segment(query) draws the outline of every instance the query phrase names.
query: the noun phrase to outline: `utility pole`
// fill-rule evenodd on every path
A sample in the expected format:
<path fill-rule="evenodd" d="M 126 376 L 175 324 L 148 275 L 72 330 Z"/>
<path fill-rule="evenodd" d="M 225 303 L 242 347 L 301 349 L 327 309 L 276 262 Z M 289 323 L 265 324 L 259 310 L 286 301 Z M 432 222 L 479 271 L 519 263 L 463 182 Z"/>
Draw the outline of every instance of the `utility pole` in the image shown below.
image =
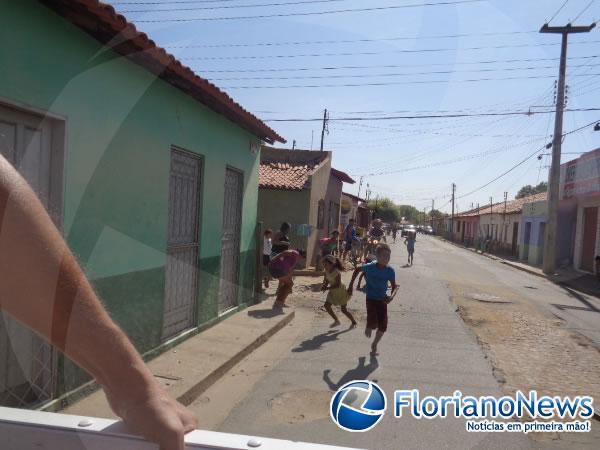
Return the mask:
<path fill-rule="evenodd" d="M 358 196 L 360 199 L 360 194 L 363 181 L 363 176 L 361 176 L 360 178 L 358 192 L 357 198 Z"/>
<path fill-rule="evenodd" d="M 451 239 L 453 242 L 454 230 L 454 224 L 455 204 L 455 196 L 456 184 L 452 182 L 452 195 L 451 200 L 452 204 L 451 225 L 451 231 L 450 229 L 451 235 Z"/>
<path fill-rule="evenodd" d="M 311 130 L 311 145 L 310 149 L 312 152 L 313 148 L 314 134 L 314 130 Z"/>
<path fill-rule="evenodd" d="M 295 150 L 296 144 L 296 140 L 294 139 L 293 141 L 292 150 Z"/>
<path fill-rule="evenodd" d="M 320 147 L 320 151 L 323 151 L 324 145 L 324 137 L 326 132 L 329 133 L 328 128 L 328 112 L 326 108 L 324 111 L 322 128 L 321 139 Z"/>
<path fill-rule="evenodd" d="M 435 199 L 432 199 L 431 213 L 430 218 L 431 226 L 433 229 L 434 221 L 433 213 L 434 209 L 434 205 Z"/>
<path fill-rule="evenodd" d="M 559 27 L 552 27 L 545 23 L 540 30 L 540 33 L 560 34 L 562 38 L 558 85 L 556 103 L 555 123 L 552 147 L 552 160 L 549 174 L 548 199 L 548 215 L 546 227 L 546 233 L 544 245 L 543 268 L 543 272 L 547 274 L 553 274 L 555 270 L 555 259 L 559 196 L 561 148 L 563 135 L 563 117 L 565 94 L 565 84 L 568 35 L 572 33 L 586 33 L 591 31 L 595 27 L 595 23 L 588 26 L 572 26 L 570 23 L 565 26 Z"/>

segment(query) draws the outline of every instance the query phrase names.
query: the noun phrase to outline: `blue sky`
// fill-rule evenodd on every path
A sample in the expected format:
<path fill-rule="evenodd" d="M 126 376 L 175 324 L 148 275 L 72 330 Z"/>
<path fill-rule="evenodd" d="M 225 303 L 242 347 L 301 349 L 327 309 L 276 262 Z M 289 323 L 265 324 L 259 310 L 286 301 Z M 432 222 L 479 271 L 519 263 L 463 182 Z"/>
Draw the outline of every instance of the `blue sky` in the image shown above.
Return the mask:
<path fill-rule="evenodd" d="M 255 7 L 250 5 L 294 2 L 294 0 L 168 0 L 161 2 L 126 0 L 110 2 L 139 28 L 197 72 L 228 92 L 233 98 L 262 119 L 319 118 L 327 107 L 331 118 L 437 114 L 441 111 L 464 111 L 474 113 L 539 109 L 552 104 L 560 50 L 560 36 L 534 32 L 562 6 L 565 0 L 488 0 L 449 5 L 423 6 L 450 0 L 333 0 L 291 5 Z M 429 208 L 433 197 L 437 206 L 449 211 L 450 184 L 457 183 L 458 210 L 466 210 L 473 204 L 500 201 L 507 190 L 511 199 L 522 185 L 547 180 L 549 157 L 533 158 L 485 188 L 465 197 L 469 192 L 490 181 L 550 141 L 554 123 L 553 114 L 536 114 L 529 116 L 499 116 L 456 118 L 375 120 L 357 122 L 331 121 L 324 148 L 333 152 L 333 166 L 358 178 L 364 176 L 362 192 L 368 182 L 373 195 L 388 196 L 400 203 Z M 600 34 L 600 26 L 590 33 L 570 36 L 567 84 L 569 88 L 568 108 L 600 107 Z M 294 138 L 300 148 L 319 148 L 321 124 L 317 122 L 268 122 L 291 143 Z M 600 134 L 591 127 L 566 137 L 563 146 L 563 162 L 600 146 Z M 224 20 L 188 20 L 204 18 L 282 14 L 405 5 L 418 5 L 406 8 L 301 16 Z M 591 0 L 569 0 L 550 24 L 559 26 L 575 18 Z M 564 132 L 600 119 L 600 111 L 565 113 Z M 587 25 L 600 18 L 600 0 L 594 1 L 575 23 Z M 348 192 L 358 192 L 358 184 L 345 187 Z M 491 81 L 464 81 L 484 78 L 495 79 Z"/>

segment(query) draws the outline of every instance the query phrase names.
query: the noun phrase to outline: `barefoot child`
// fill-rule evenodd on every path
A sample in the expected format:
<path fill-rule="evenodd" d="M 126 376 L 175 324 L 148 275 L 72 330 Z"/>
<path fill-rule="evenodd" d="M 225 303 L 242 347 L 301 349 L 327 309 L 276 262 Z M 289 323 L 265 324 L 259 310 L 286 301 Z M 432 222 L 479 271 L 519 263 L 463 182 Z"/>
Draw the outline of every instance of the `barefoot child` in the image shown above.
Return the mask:
<path fill-rule="evenodd" d="M 372 334 L 372 330 L 376 329 L 377 331 L 371 346 L 372 354 L 376 356 L 378 343 L 387 329 L 388 316 L 387 313 L 387 306 L 393 299 L 397 290 L 397 286 L 395 282 L 395 271 L 389 266 L 388 266 L 391 254 L 390 246 L 384 244 L 379 244 L 376 249 L 376 261 L 356 268 L 353 274 L 347 294 L 352 295 L 354 282 L 360 272 L 364 273 L 366 281 L 366 297 L 367 323 L 365 331 L 365 335 L 370 338 Z M 387 294 L 388 282 L 391 283 L 392 291 L 389 297 Z"/>
<path fill-rule="evenodd" d="M 273 257 L 270 262 L 268 267 L 271 276 L 278 280 L 278 285 L 275 302 L 273 306 L 275 308 L 282 308 L 287 306 L 285 302 L 287 298 L 292 291 L 293 285 L 293 271 L 300 259 L 305 258 L 307 253 L 302 250 L 285 250 Z"/>
<path fill-rule="evenodd" d="M 332 305 L 339 305 L 343 314 L 350 319 L 353 327 L 358 323 L 347 309 L 347 304 L 349 297 L 345 286 L 341 281 L 341 274 L 343 267 L 340 260 L 332 255 L 327 255 L 323 261 L 325 272 L 321 291 L 329 291 L 325 303 L 325 308 L 329 314 L 334 320 L 332 327 L 339 326 L 340 322 L 338 318 L 333 310 Z"/>

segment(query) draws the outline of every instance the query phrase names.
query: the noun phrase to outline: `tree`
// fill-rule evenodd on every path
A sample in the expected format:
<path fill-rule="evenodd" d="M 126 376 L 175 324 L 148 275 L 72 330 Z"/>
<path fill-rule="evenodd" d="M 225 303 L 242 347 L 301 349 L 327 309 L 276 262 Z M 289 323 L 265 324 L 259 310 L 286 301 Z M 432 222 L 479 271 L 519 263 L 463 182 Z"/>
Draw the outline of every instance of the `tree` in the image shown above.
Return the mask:
<path fill-rule="evenodd" d="M 517 193 L 515 198 L 518 199 L 530 196 L 538 193 L 547 192 L 548 185 L 547 182 L 540 182 L 537 186 L 527 185 L 523 186 Z"/>
<path fill-rule="evenodd" d="M 434 218 L 435 219 L 444 217 L 444 215 L 441 211 L 434 209 L 433 211 L 432 209 L 429 213 L 430 218 Z"/>
<path fill-rule="evenodd" d="M 369 208 L 374 212 L 376 218 L 378 218 L 385 222 L 390 223 L 394 223 L 400 221 L 401 216 L 399 208 L 391 199 L 387 198 L 379 198 L 374 200 L 370 200 L 368 203 Z"/>

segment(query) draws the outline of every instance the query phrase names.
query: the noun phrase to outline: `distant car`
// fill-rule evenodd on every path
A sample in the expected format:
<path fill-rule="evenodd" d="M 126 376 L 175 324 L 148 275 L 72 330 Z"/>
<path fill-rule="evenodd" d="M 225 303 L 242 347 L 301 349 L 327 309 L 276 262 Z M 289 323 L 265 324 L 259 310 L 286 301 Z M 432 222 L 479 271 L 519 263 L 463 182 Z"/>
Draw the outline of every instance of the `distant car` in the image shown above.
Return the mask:
<path fill-rule="evenodd" d="M 429 235 L 433 235 L 434 233 L 434 231 L 432 227 L 431 226 L 427 226 L 424 228 L 424 232 Z"/>

